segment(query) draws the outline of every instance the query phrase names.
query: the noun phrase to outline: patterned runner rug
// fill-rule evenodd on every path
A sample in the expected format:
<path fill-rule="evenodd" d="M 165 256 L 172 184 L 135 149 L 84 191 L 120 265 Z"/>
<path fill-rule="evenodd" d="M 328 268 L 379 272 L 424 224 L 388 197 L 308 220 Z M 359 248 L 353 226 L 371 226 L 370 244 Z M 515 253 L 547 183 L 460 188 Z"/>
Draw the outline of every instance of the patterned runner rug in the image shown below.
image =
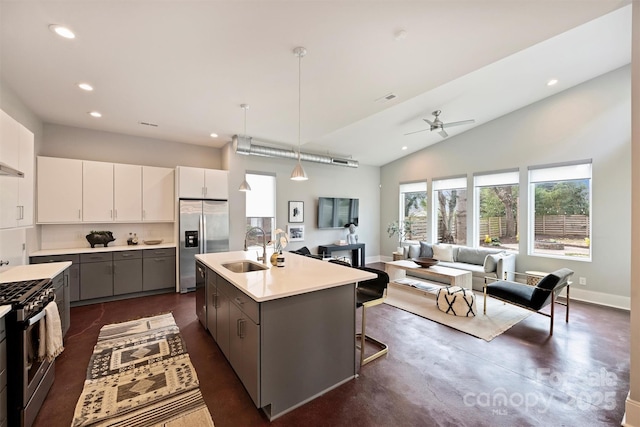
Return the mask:
<path fill-rule="evenodd" d="M 213 422 L 199 389 L 199 382 L 172 314 L 167 314 L 104 326 L 101 330 L 88 367 L 84 387 L 76 406 L 72 426 L 172 426 L 213 426 Z"/>

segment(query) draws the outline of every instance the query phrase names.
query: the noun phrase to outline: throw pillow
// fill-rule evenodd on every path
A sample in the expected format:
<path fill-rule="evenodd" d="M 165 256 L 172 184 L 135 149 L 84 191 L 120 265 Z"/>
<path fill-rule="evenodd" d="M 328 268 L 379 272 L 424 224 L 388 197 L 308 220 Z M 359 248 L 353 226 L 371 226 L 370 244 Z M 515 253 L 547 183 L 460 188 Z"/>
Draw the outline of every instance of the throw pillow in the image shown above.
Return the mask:
<path fill-rule="evenodd" d="M 418 244 L 413 244 L 409 246 L 408 259 L 417 258 L 420 256 L 420 245 Z"/>
<path fill-rule="evenodd" d="M 434 258 L 433 257 L 433 252 L 432 245 L 426 242 L 421 241 L 420 244 L 420 257 Z"/>
<path fill-rule="evenodd" d="M 434 258 L 440 261 L 449 262 L 453 262 L 453 246 L 446 244 L 438 244 L 432 246 L 433 252 L 433 258 Z"/>
<path fill-rule="evenodd" d="M 496 272 L 498 260 L 502 257 L 503 253 L 499 253 L 495 254 L 488 254 L 485 258 L 483 266 L 484 268 L 484 272 L 487 273 L 491 273 Z"/>

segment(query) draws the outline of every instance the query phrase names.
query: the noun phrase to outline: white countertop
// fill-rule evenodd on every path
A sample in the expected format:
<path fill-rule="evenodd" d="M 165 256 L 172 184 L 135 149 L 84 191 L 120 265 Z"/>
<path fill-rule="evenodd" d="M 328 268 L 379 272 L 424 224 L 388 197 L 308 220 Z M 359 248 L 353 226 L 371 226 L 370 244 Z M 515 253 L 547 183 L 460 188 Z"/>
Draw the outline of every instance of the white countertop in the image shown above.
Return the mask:
<path fill-rule="evenodd" d="M 235 273 L 222 266 L 223 263 L 246 260 L 256 261 L 256 251 L 235 251 L 218 253 L 200 254 L 195 257 L 257 302 L 262 302 L 329 288 L 375 278 L 375 274 L 354 268 L 351 268 L 288 252 L 283 253 L 285 260 L 285 267 L 272 266 L 267 260 L 267 270 L 242 273 Z"/>
<path fill-rule="evenodd" d="M 22 265 L 14 267 L 4 272 L 0 273 L 0 283 L 4 283 L 28 280 L 34 280 L 46 278 L 52 279 L 73 264 L 67 260 L 63 262 L 55 262 L 38 264 Z"/>
<path fill-rule="evenodd" d="M 10 310 L 11 312 L 11 306 L 9 305 L 4 305 L 0 306 L 0 318 L 4 317 Z"/>
<path fill-rule="evenodd" d="M 40 250 L 30 253 L 29 256 L 43 256 L 60 255 L 84 253 L 108 252 L 134 250 L 153 249 L 176 248 L 176 243 L 160 243 L 162 244 L 150 245 L 141 244 L 135 245 L 128 245 L 110 246 L 106 247 L 102 246 L 96 246 L 95 248 L 87 247 L 70 248 L 52 249 Z"/>

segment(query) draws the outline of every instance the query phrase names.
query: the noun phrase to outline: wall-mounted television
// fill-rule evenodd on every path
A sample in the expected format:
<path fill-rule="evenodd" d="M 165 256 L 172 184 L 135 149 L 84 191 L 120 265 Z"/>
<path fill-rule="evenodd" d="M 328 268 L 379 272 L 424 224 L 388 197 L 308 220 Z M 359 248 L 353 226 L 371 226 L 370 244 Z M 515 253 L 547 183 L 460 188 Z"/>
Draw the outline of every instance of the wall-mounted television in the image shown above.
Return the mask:
<path fill-rule="evenodd" d="M 320 197 L 318 200 L 318 229 L 337 228 L 342 228 L 351 223 L 358 225 L 359 217 L 359 199 L 347 198 L 340 198 Z"/>

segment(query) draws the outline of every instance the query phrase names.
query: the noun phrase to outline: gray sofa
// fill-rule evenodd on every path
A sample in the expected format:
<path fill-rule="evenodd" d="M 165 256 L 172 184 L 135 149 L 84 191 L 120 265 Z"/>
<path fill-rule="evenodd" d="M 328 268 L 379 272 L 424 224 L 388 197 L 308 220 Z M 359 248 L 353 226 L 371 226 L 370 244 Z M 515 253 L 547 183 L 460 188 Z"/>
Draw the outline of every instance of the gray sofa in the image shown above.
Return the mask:
<path fill-rule="evenodd" d="M 437 245 L 435 257 L 433 245 L 426 242 L 403 242 L 403 258 L 408 259 L 421 257 L 440 258 L 438 265 L 472 272 L 472 286 L 474 290 L 482 291 L 485 276 L 505 280 L 514 280 L 513 274 L 516 270 L 516 254 L 507 252 L 499 249 L 478 248 L 456 245 Z M 421 279 L 420 271 L 407 271 L 407 276 L 413 276 Z"/>

